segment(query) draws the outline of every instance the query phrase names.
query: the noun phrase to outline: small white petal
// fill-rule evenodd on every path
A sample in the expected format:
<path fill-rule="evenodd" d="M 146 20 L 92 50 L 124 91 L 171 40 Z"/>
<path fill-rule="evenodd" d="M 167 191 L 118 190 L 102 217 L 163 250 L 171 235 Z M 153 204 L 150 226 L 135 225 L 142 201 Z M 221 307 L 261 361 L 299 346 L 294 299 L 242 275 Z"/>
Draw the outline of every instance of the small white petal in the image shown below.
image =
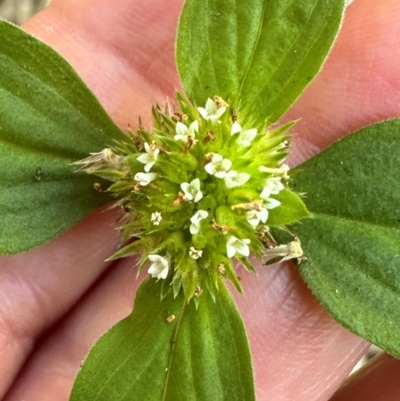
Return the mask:
<path fill-rule="evenodd" d="M 209 115 L 214 114 L 216 114 L 217 110 L 217 106 L 215 102 L 215 101 L 210 98 L 208 98 L 206 103 L 205 108 L 206 110 Z"/>
<path fill-rule="evenodd" d="M 262 191 L 260 195 L 260 198 L 264 200 L 266 200 L 270 197 L 271 193 L 271 189 L 269 187 L 265 186 Z"/>
<path fill-rule="evenodd" d="M 275 185 L 274 189 L 271 192 L 271 194 L 277 194 L 282 190 L 284 189 L 284 186 L 281 181 L 277 181 L 276 180 Z"/>
<path fill-rule="evenodd" d="M 231 131 L 231 135 L 233 135 L 241 132 L 242 130 L 242 128 L 240 124 L 236 121 L 232 124 Z"/>
<path fill-rule="evenodd" d="M 197 222 L 208 217 L 208 212 L 204 210 L 199 210 L 191 217 L 190 221 L 193 223 Z"/>
<path fill-rule="evenodd" d="M 152 151 L 150 146 L 146 141 L 144 144 L 145 151 L 148 153 L 151 153 Z"/>
<path fill-rule="evenodd" d="M 206 109 L 202 107 L 199 107 L 197 108 L 200 114 L 203 118 L 207 120 L 208 118 L 208 114 Z"/>
<path fill-rule="evenodd" d="M 201 191 L 199 190 L 198 190 L 195 195 L 193 201 L 196 203 L 200 201 L 203 197 L 203 195 Z"/>
<path fill-rule="evenodd" d="M 250 146 L 252 144 L 251 143 L 256 136 L 257 134 L 257 130 L 255 129 L 250 129 L 248 130 L 242 131 L 239 136 L 238 143 L 243 146 L 246 147 Z"/>
<path fill-rule="evenodd" d="M 244 256 L 248 257 L 250 254 L 250 250 L 248 245 L 251 243 L 250 239 L 244 239 L 243 238 L 241 246 L 237 250 L 237 252 Z"/>
<path fill-rule="evenodd" d="M 208 217 L 208 212 L 204 210 L 199 210 L 191 217 L 190 222 L 192 223 L 190 227 L 190 233 L 193 235 L 197 234 L 199 232 L 200 226 L 200 221 Z"/>
<path fill-rule="evenodd" d="M 231 131 L 231 135 L 236 135 L 234 134 L 240 133 L 238 140 L 238 143 L 243 146 L 247 147 L 251 145 L 251 143 L 256 136 L 257 134 L 257 130 L 258 129 L 254 128 L 247 130 L 243 130 L 240 124 L 236 121 L 232 124 Z"/>
<path fill-rule="evenodd" d="M 215 172 L 215 170 L 212 162 L 208 163 L 207 163 L 204 168 L 205 168 L 206 172 L 211 175 L 213 175 Z"/>
<path fill-rule="evenodd" d="M 135 181 L 138 181 L 141 186 L 145 186 L 149 184 L 150 182 L 155 180 L 157 178 L 157 174 L 155 173 L 144 173 L 140 172 L 135 175 L 134 178 Z"/>
<path fill-rule="evenodd" d="M 223 161 L 223 159 L 224 159 L 222 155 L 215 153 L 213 154 L 212 155 L 212 163 L 217 164 Z"/>
<path fill-rule="evenodd" d="M 226 173 L 225 171 L 220 171 L 218 172 L 217 172 L 213 175 L 216 175 L 214 176 L 221 179 L 225 177 Z"/>
<path fill-rule="evenodd" d="M 262 208 L 262 210 L 258 212 L 259 214 L 260 221 L 263 223 L 266 223 L 267 219 L 268 219 L 269 213 L 267 209 L 266 208 Z"/>
<path fill-rule="evenodd" d="M 189 127 L 189 132 L 195 134 L 193 133 L 197 133 L 199 130 L 199 122 L 196 120 L 192 122 Z"/>
<path fill-rule="evenodd" d="M 236 248 L 232 245 L 229 243 L 228 242 L 226 246 L 227 250 L 227 254 L 228 258 L 232 258 L 236 253 Z"/>
<path fill-rule="evenodd" d="M 232 188 L 240 186 L 244 184 L 249 180 L 251 176 L 247 173 L 239 173 L 235 171 L 231 170 L 224 176 L 225 184 L 228 188 Z"/>
<path fill-rule="evenodd" d="M 200 181 L 197 177 L 196 179 L 192 180 L 190 184 L 194 190 L 198 191 L 199 189 L 200 191 Z"/>
<path fill-rule="evenodd" d="M 152 263 L 148 270 L 148 272 L 153 278 L 164 279 L 167 277 L 169 269 L 169 262 L 166 258 L 159 255 L 153 254 L 155 255 L 149 255 L 148 258 Z"/>
<path fill-rule="evenodd" d="M 281 202 L 273 198 L 269 198 L 265 200 L 266 204 L 265 202 L 264 206 L 267 209 L 273 209 L 281 205 Z"/>
<path fill-rule="evenodd" d="M 177 135 L 187 135 L 188 133 L 188 128 L 185 124 L 181 122 L 178 122 L 177 121 L 175 130 Z"/>
<path fill-rule="evenodd" d="M 189 183 L 182 183 L 180 186 L 183 191 L 185 196 L 187 200 L 193 200 L 193 194 L 191 192 L 191 188 Z"/>
<path fill-rule="evenodd" d="M 147 172 L 147 173 L 151 170 L 152 166 L 156 163 L 153 161 L 148 163 L 147 163 L 144 168 L 145 172 Z"/>
<path fill-rule="evenodd" d="M 273 177 L 268 180 L 271 188 L 271 193 L 273 194 L 277 194 L 282 190 L 284 189 L 284 185 L 282 183 L 280 178 L 278 177 Z"/>
<path fill-rule="evenodd" d="M 142 154 L 136 159 L 141 163 L 146 164 L 150 162 L 151 160 L 150 156 L 148 155 L 150 154 Z"/>
<path fill-rule="evenodd" d="M 191 224 L 190 228 L 190 232 L 193 236 L 194 235 L 198 234 L 199 230 L 199 224 L 195 225 L 197 224 Z"/>
<path fill-rule="evenodd" d="M 216 113 L 216 118 L 219 119 L 225 112 L 227 108 L 224 106 L 220 106 L 222 107 L 219 107 Z"/>
<path fill-rule="evenodd" d="M 188 135 L 175 135 L 174 138 L 175 141 L 179 141 L 180 140 L 186 143 L 188 142 Z"/>

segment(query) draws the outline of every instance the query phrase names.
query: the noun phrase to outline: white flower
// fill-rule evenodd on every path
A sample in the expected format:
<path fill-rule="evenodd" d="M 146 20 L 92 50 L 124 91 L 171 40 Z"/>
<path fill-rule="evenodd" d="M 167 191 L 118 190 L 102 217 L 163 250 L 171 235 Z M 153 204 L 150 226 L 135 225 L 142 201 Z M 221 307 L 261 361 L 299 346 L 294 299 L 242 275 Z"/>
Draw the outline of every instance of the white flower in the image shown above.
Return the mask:
<path fill-rule="evenodd" d="M 190 247 L 189 254 L 192 259 L 196 260 L 200 258 L 202 256 L 203 252 L 202 250 L 197 250 L 193 247 Z"/>
<path fill-rule="evenodd" d="M 197 234 L 199 232 L 200 226 L 200 221 L 208 217 L 208 212 L 204 210 L 198 210 L 191 218 L 190 220 L 192 224 L 191 223 L 190 229 L 190 233 L 193 235 Z"/>
<path fill-rule="evenodd" d="M 199 107 L 198 106 L 198 110 L 201 115 L 204 119 L 209 121 L 214 124 L 215 123 L 219 122 L 219 118 L 223 115 L 226 110 L 226 106 L 222 106 L 218 108 L 217 105 L 214 100 L 213 100 L 209 98 L 208 99 L 206 103 L 205 108 Z"/>
<path fill-rule="evenodd" d="M 232 163 L 229 159 L 223 158 L 223 156 L 219 154 L 212 154 L 212 158 L 210 162 L 205 165 L 205 169 L 207 173 L 211 175 L 215 175 L 218 178 L 224 178 L 226 174 L 230 169 L 232 165 Z"/>
<path fill-rule="evenodd" d="M 141 186 L 147 186 L 149 183 L 157 178 L 157 174 L 155 173 L 146 173 L 140 172 L 135 175 L 134 178 L 135 181 L 138 181 Z"/>
<path fill-rule="evenodd" d="M 282 183 L 280 178 L 278 177 L 273 177 L 268 179 L 267 179 L 263 189 L 260 195 L 261 198 L 265 200 L 269 198 L 271 194 L 277 194 L 282 190 L 284 189 L 284 185 Z"/>
<path fill-rule="evenodd" d="M 232 170 L 227 173 L 226 174 L 224 178 L 225 182 L 225 184 L 228 188 L 232 188 L 243 185 L 244 184 L 250 179 L 250 175 L 247 173 L 239 173 L 235 171 Z"/>
<path fill-rule="evenodd" d="M 144 170 L 148 173 L 151 169 L 152 167 L 155 163 L 158 157 L 160 150 L 157 148 L 153 148 L 146 142 L 145 141 L 144 145 L 146 153 L 139 156 L 137 159 L 139 162 L 145 164 Z"/>
<path fill-rule="evenodd" d="M 182 183 L 181 185 L 181 189 L 182 189 L 187 200 L 192 200 L 195 202 L 197 202 L 203 198 L 203 195 L 200 189 L 200 181 L 199 179 L 195 179 L 188 183 Z"/>
<path fill-rule="evenodd" d="M 160 212 L 157 211 L 151 214 L 151 221 L 152 221 L 154 225 L 159 225 L 162 219 L 162 216 Z"/>
<path fill-rule="evenodd" d="M 247 147 L 251 145 L 251 141 L 256 137 L 257 133 L 257 129 L 253 128 L 248 130 L 243 130 L 240 124 L 236 121 L 232 124 L 231 131 L 231 135 L 236 135 L 234 134 L 241 133 L 239 134 L 238 143 L 243 146 Z"/>
<path fill-rule="evenodd" d="M 199 124 L 197 120 L 196 120 L 191 123 L 189 127 L 188 128 L 185 124 L 181 122 L 177 122 L 176 127 L 176 136 L 175 134 L 174 138 L 176 141 L 181 140 L 187 143 L 188 141 L 189 136 L 195 137 L 199 129 Z"/>
<path fill-rule="evenodd" d="M 150 266 L 148 270 L 148 272 L 153 278 L 164 279 L 167 277 L 169 269 L 169 262 L 166 258 L 159 255 L 153 254 L 155 255 L 149 255 L 148 258 L 151 262 L 153 262 Z"/>
<path fill-rule="evenodd" d="M 237 253 L 246 257 L 248 257 L 250 253 L 250 251 L 248 245 L 251 241 L 249 239 L 245 239 L 241 240 L 234 236 L 230 236 L 227 241 L 226 247 L 227 251 L 227 256 L 230 258 L 234 256 Z"/>
<path fill-rule="evenodd" d="M 256 210 L 251 210 L 247 212 L 246 213 L 246 218 L 250 225 L 254 226 L 252 227 L 257 227 L 261 220 L 262 223 L 266 223 L 266 222 L 268 218 L 268 211 L 266 208 L 262 208 L 260 211 Z"/>

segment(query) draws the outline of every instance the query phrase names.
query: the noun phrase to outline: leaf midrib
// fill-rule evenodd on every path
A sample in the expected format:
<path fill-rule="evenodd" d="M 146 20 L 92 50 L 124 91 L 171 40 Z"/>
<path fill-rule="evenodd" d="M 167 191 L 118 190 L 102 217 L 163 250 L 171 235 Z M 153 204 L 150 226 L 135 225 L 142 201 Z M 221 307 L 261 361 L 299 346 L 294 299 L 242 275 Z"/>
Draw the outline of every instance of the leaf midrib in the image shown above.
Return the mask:
<path fill-rule="evenodd" d="M 172 342 L 170 354 L 168 359 L 167 372 L 165 380 L 164 389 L 161 401 L 165 401 L 166 399 L 168 388 L 170 376 L 171 368 L 173 360 L 175 349 L 176 349 L 177 339 L 184 315 L 187 307 L 187 303 L 185 299 L 184 298 L 181 310 L 176 326 L 172 339 Z"/>
<path fill-rule="evenodd" d="M 263 1 L 263 7 L 258 30 L 257 35 L 252 51 L 252 53 L 249 59 L 246 70 L 243 76 L 242 81 L 239 87 L 238 92 L 238 99 L 242 98 L 241 97 L 241 93 L 243 89 L 245 82 L 246 81 L 252 65 L 253 65 L 253 60 L 255 56 L 261 36 L 262 35 L 263 27 L 268 0 Z"/>
<path fill-rule="evenodd" d="M 297 73 L 299 69 L 303 66 L 304 60 L 306 60 L 309 54 L 313 48 L 309 47 L 307 52 L 305 52 L 300 63 L 297 64 L 297 68 L 293 70 L 293 73 L 287 78 L 286 83 L 282 86 L 280 90 L 275 92 L 269 99 L 269 104 L 273 104 L 280 95 L 293 79 L 293 78 Z M 290 52 L 290 50 L 297 46 L 298 42 L 302 35 L 304 30 L 308 27 L 308 23 L 313 16 L 317 7 L 316 3 L 307 21 L 307 24 L 304 25 L 304 29 L 301 30 L 297 36 L 295 41 L 293 41 L 285 56 L 281 60 L 274 70 L 269 79 L 272 80 L 277 73 L 282 64 L 284 63 L 288 56 Z M 264 85 L 255 96 L 257 99 L 263 92 L 265 87 Z M 322 35 L 326 33 L 322 29 L 320 34 L 314 42 L 314 45 Z M 306 87 L 311 83 L 311 79 L 304 88 L 302 92 L 306 89 Z M 327 22 L 324 26 L 325 27 L 327 26 Z M 297 97 L 301 95 L 300 93 Z"/>
<path fill-rule="evenodd" d="M 340 219 L 348 221 L 362 225 L 369 225 L 375 227 L 383 228 L 388 229 L 395 229 L 400 230 L 400 227 L 398 227 L 372 222 L 367 222 L 360 220 L 352 218 L 350 218 L 347 216 L 343 216 L 326 213 L 320 212 L 315 212 L 310 209 L 310 213 L 314 216 L 320 217 L 323 218 L 336 219 Z"/>

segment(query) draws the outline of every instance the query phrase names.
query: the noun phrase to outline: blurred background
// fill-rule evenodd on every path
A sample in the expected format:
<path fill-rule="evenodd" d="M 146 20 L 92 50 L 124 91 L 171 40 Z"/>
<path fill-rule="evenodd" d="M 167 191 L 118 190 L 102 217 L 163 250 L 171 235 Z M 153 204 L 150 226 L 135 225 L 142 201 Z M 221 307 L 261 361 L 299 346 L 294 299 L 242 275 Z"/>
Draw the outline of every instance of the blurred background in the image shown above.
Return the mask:
<path fill-rule="evenodd" d="M 0 18 L 5 19 L 19 25 L 25 21 L 31 16 L 47 5 L 51 0 L 0 0 Z"/>

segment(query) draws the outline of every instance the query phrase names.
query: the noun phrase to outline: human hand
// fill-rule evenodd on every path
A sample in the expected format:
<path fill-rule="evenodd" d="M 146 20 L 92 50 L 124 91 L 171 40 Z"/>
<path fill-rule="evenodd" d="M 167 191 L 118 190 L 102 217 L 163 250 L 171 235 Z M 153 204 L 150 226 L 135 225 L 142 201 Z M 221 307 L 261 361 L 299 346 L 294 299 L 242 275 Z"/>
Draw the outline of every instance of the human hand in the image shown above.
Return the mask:
<path fill-rule="evenodd" d="M 4 396 L 4 401 L 31 400 L 67 400 L 75 376 L 80 363 L 97 338 L 112 325 L 130 312 L 138 283 L 133 261 L 127 259 L 109 263 L 103 262 L 118 246 L 118 234 L 114 223 L 117 217 L 115 213 L 103 210 L 95 213 L 53 242 L 31 252 L 0 260 L 0 396 Z M 177 20 L 183 1 L 131 0 L 110 1 L 106 0 L 54 0 L 50 7 L 26 24 L 24 28 L 52 46 L 71 63 L 122 129 L 135 125 L 139 114 L 149 123 L 150 105 L 156 102 L 163 103 L 179 84 L 174 62 L 174 42 Z M 292 265 L 283 265 L 268 267 L 260 266 L 256 276 L 239 270 L 246 295 L 234 294 L 248 330 L 254 361 L 258 400 L 328 400 L 366 348 L 366 343 L 348 332 L 330 318 L 310 293 Z M 323 71 L 289 113 L 288 119 L 303 118 L 296 126 L 296 136 L 291 164 L 296 164 L 310 157 L 344 134 L 363 125 L 400 114 L 400 74 L 396 74 L 398 56 L 395 45 L 400 29 L 400 11 L 396 0 L 383 0 L 377 5 L 365 0 L 357 0 L 347 11 L 345 24 L 331 56 Z M 380 383 L 360 400 L 377 400 L 377 394 L 387 400 L 394 400 L 395 386 L 386 382 L 384 388 Z M 395 371 L 399 364 L 392 358 L 384 357 L 378 372 Z M 339 393 L 335 401 L 347 401 L 356 383 Z"/>

